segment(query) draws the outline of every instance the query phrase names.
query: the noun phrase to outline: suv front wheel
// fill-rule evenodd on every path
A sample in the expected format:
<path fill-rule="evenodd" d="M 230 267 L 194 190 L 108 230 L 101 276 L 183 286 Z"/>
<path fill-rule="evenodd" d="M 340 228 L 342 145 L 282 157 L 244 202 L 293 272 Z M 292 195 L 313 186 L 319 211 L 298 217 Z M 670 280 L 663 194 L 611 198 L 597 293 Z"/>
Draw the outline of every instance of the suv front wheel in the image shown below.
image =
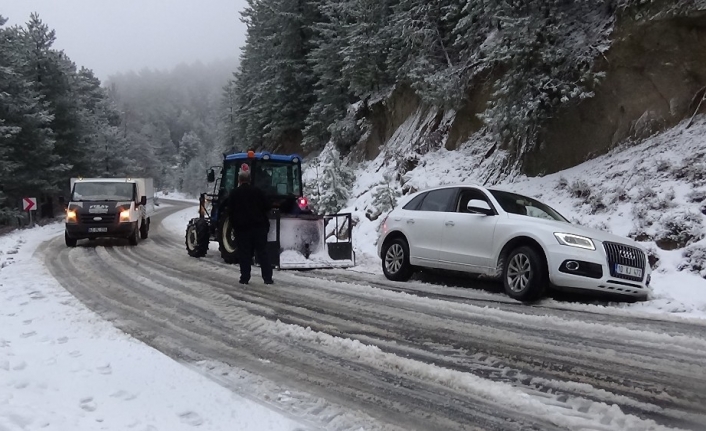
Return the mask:
<path fill-rule="evenodd" d="M 547 282 L 547 274 L 546 263 L 542 255 L 533 248 L 526 246 L 521 246 L 511 251 L 505 260 L 503 268 L 503 281 L 506 293 L 512 298 L 519 301 L 528 302 L 537 300 L 543 296 Z"/>

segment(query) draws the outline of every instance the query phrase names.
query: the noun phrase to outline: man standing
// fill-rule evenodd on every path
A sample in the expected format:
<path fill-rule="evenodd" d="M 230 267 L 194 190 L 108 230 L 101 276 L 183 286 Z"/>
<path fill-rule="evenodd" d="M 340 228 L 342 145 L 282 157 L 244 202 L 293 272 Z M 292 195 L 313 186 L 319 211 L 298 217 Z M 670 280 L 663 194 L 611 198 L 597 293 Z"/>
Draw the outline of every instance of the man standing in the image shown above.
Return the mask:
<path fill-rule="evenodd" d="M 240 284 L 248 284 L 251 273 L 251 263 L 255 253 L 261 268 L 262 277 L 265 284 L 273 284 L 273 272 L 267 251 L 267 238 L 269 230 L 269 224 L 268 213 L 270 206 L 263 192 L 250 184 L 251 177 L 249 170 L 245 164 L 238 175 L 238 187 L 233 189 L 228 198 L 228 214 L 234 233 L 239 255 L 240 271 Z"/>

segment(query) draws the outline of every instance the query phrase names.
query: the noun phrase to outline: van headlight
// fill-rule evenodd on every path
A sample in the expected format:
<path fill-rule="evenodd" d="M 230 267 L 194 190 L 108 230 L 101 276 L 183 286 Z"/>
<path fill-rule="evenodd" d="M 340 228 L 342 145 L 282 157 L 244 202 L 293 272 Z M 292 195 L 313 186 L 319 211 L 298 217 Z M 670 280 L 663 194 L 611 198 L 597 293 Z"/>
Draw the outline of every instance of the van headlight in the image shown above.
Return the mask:
<path fill-rule="evenodd" d="M 580 248 L 590 250 L 596 250 L 595 245 L 591 238 L 568 233 L 554 233 L 554 235 L 560 244 L 568 246 Z"/>
<path fill-rule="evenodd" d="M 66 222 L 69 223 L 76 223 L 77 221 L 77 214 L 75 210 L 67 210 L 66 215 Z"/>
<path fill-rule="evenodd" d="M 129 222 L 130 220 L 130 211 L 128 210 L 124 210 L 120 212 L 120 222 Z"/>

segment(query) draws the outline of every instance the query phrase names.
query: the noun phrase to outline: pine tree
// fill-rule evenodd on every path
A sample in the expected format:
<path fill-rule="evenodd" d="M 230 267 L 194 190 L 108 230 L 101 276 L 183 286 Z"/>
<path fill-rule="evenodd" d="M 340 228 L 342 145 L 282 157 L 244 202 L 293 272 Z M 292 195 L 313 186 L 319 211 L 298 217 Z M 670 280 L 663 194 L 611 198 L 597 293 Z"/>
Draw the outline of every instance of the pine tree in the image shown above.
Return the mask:
<path fill-rule="evenodd" d="M 438 105 L 451 105 L 459 108 L 462 102 L 464 89 L 459 74 L 459 59 L 458 50 L 454 45 L 453 31 L 462 12 L 457 0 L 436 0 L 425 2 L 414 0 L 401 0 L 394 9 L 394 13 L 390 19 L 388 32 L 393 39 L 393 47 L 388 58 L 388 68 L 396 73 L 396 82 L 409 84 L 425 100 Z"/>
<path fill-rule="evenodd" d="M 311 161 L 308 168 L 313 170 L 314 174 L 306 184 L 306 188 L 309 192 L 310 202 L 313 208 L 320 214 L 331 214 L 336 213 L 345 206 L 349 198 L 352 187 L 355 181 L 355 176 L 352 168 L 343 162 L 339 152 L 331 146 L 328 146 L 318 157 Z"/>
<path fill-rule="evenodd" d="M 345 80 L 350 83 L 350 89 L 354 95 L 360 96 L 381 90 L 394 83 L 393 75 L 386 68 L 386 59 L 390 53 L 389 48 L 390 39 L 387 33 L 389 29 L 388 24 L 392 11 L 392 7 L 396 4 L 398 0 L 348 0 L 346 12 L 349 16 L 349 23 L 344 27 L 346 32 L 346 46 L 343 50 L 344 64 L 342 71 Z"/>
<path fill-rule="evenodd" d="M 373 193 L 373 199 L 372 206 L 376 209 L 375 213 L 382 214 L 389 212 L 396 207 L 398 199 L 402 196 L 401 190 L 393 184 L 393 180 L 390 174 L 384 176 L 384 181 L 375 187 L 375 191 Z"/>
<path fill-rule="evenodd" d="M 300 0 L 250 0 L 243 13 L 243 19 L 248 27 L 246 44 L 241 57 L 241 66 L 235 77 L 235 85 L 238 96 L 236 115 L 236 126 L 249 147 L 264 147 L 275 149 L 278 145 L 290 142 L 299 143 L 307 113 L 313 103 L 313 76 L 306 60 L 311 36 L 309 24 L 317 13 L 316 8 L 311 3 Z"/>
<path fill-rule="evenodd" d="M 6 216 L 19 206 L 20 199 L 25 196 L 34 196 L 55 190 L 59 176 L 65 168 L 58 163 L 58 159 L 54 154 L 54 140 L 52 131 L 49 127 L 53 119 L 49 106 L 37 89 L 37 83 L 31 80 L 37 75 L 25 76 L 31 64 L 26 55 L 27 45 L 20 28 L 3 28 L 6 20 L 0 16 L 0 183 L 5 207 L 2 211 Z"/>
<path fill-rule="evenodd" d="M 308 150 L 317 150 L 322 148 L 328 141 L 330 137 L 329 126 L 336 121 L 342 119 L 345 115 L 347 105 L 355 99 L 349 89 L 349 82 L 345 80 L 342 71 L 345 64 L 343 53 L 347 39 L 345 29 L 352 19 L 347 11 L 348 2 L 321 2 L 319 9 L 321 20 L 311 25 L 314 35 L 312 39 L 312 48 L 307 57 L 309 63 L 316 80 L 314 90 L 315 101 L 308 114 L 304 131 L 303 146 Z"/>

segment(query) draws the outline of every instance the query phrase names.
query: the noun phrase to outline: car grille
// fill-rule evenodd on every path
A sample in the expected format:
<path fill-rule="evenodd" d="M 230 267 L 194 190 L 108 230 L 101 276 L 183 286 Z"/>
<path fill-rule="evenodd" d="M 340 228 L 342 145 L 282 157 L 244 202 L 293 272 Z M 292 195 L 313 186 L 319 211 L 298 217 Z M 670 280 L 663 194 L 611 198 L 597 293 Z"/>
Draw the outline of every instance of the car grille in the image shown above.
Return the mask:
<path fill-rule="evenodd" d="M 80 224 L 101 224 L 112 223 L 117 222 L 118 214 L 116 213 L 110 213 L 106 214 L 80 214 Z M 96 218 L 100 218 L 100 220 L 96 220 Z"/>
<path fill-rule="evenodd" d="M 603 243 L 607 256 L 608 264 L 611 276 L 616 278 L 635 281 L 642 281 L 645 275 L 646 260 L 644 252 L 638 248 L 617 243 L 607 242 Z M 643 270 L 643 277 L 635 277 L 617 273 L 615 266 L 616 264 L 639 268 Z"/>

